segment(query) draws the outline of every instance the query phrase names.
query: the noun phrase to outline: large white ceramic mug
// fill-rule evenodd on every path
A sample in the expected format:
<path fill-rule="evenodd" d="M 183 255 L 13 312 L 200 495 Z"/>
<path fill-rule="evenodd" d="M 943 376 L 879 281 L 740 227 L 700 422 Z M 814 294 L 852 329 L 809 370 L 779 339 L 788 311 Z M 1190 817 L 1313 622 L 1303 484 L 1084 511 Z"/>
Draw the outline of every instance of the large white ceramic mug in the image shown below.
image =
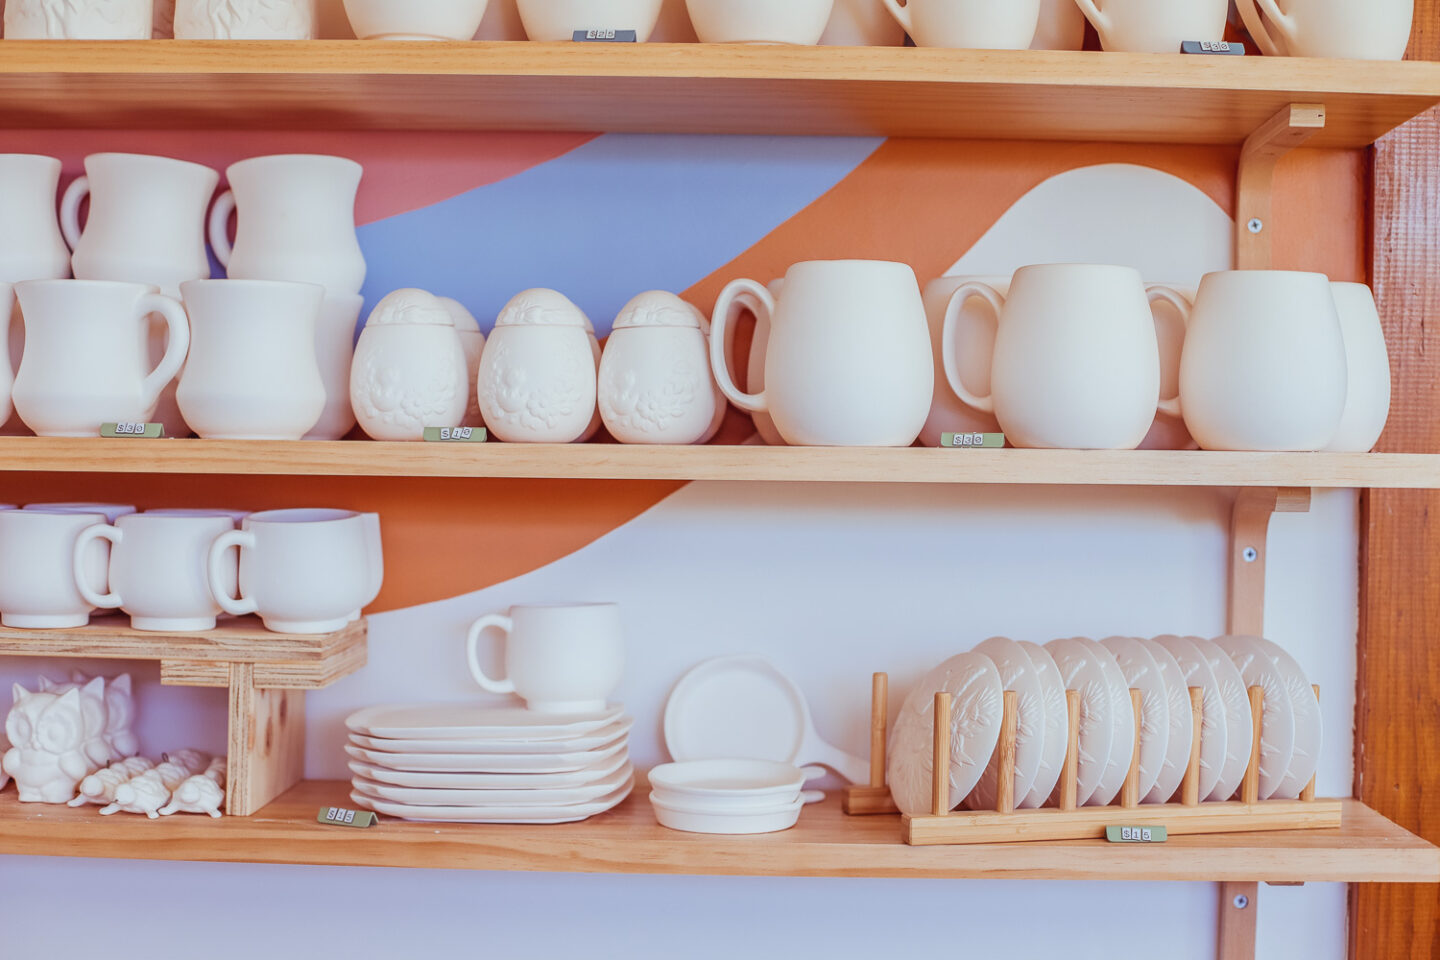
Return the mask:
<path fill-rule="evenodd" d="M 575 31 L 604 30 L 636 30 L 638 42 L 648 41 L 660 16 L 663 0 L 518 0 L 518 9 L 528 39 L 534 41 L 570 41 Z"/>
<path fill-rule="evenodd" d="M 883 0 L 887 8 L 918 46 L 972 49 L 1025 49 L 1030 47 L 1035 37 L 1039 23 L 1041 0 L 909 0 L 903 5 L 897 0 Z"/>
<path fill-rule="evenodd" d="M 624 665 L 624 645 L 618 605 L 611 603 L 516 605 L 506 615 L 494 614 L 482 617 L 472 624 L 467 635 L 467 657 L 472 675 L 479 685 L 490 692 L 519 694 L 530 710 L 561 713 L 579 713 L 603 710 L 621 678 Z M 495 628 L 505 634 L 505 678 L 496 680 L 487 675 L 480 664 L 477 646 L 484 629 Z"/>
<path fill-rule="evenodd" d="M 210 589 L 223 610 L 237 617 L 257 612 L 269 631 L 316 635 L 342 629 L 366 602 L 375 576 L 368 548 L 367 522 L 360 513 L 329 509 L 296 509 L 258 512 L 245 519 L 241 529 L 222 534 L 210 547 L 208 569 Z M 226 593 L 226 551 L 240 548 L 238 597 Z"/>
<path fill-rule="evenodd" d="M 947 307 L 942 340 L 944 368 L 951 387 L 966 404 L 984 413 L 994 413 L 1009 442 L 1018 447 L 1093 449 L 1135 449 L 1146 437 L 1161 402 L 1159 349 L 1149 300 L 1158 296 L 1175 301 L 1177 309 L 1189 309 L 1181 295 L 1158 284 L 1148 290 L 1134 268 L 1105 265 L 1057 264 L 1022 267 L 1013 276 L 1008 296 L 977 280 L 958 286 Z M 957 340 L 962 312 L 971 296 L 982 296 L 999 317 L 991 366 L 991 393 L 980 396 L 967 389 L 958 360 Z"/>
<path fill-rule="evenodd" d="M 1105 51 L 1168 53 L 1179 54 L 1184 41 L 1223 40 L 1229 12 L 1229 0 L 1075 0 L 1095 28 Z"/>
<path fill-rule="evenodd" d="M 325 392 L 325 404 L 318 420 L 302 439 L 310 440 L 338 440 L 347 435 L 356 425 L 356 417 L 350 399 L 351 366 L 354 354 L 356 329 L 364 301 L 360 294 L 348 296 L 326 296 L 316 326 L 315 353 Z"/>
<path fill-rule="evenodd" d="M 154 413 L 161 391 L 178 374 L 189 347 L 189 322 L 181 304 L 144 284 L 78 280 L 34 280 L 15 285 L 25 322 L 27 341 L 13 390 L 16 412 L 40 436 L 97 436 L 102 423 L 147 421 Z M 165 354 L 152 370 L 149 359 L 149 314 L 160 313 L 169 328 Z"/>
<path fill-rule="evenodd" d="M 70 254 L 60 230 L 56 207 L 61 161 L 53 157 L 24 154 L 2 154 L 0 158 L 0 281 L 11 283 L 34 279 L 57 279 L 70 277 Z"/>
<path fill-rule="evenodd" d="M 93 525 L 80 532 L 74 552 L 75 576 L 81 595 L 93 606 L 104 609 L 120 608 L 130 616 L 133 629 L 145 631 L 201 631 L 215 628 L 221 609 L 210 590 L 207 567 L 209 548 L 218 536 L 234 529 L 234 520 L 225 516 L 191 516 L 139 513 L 122 516 L 111 525 Z M 108 591 L 93 590 L 86 573 L 90 543 L 96 539 L 109 541 Z M 237 574 L 234 554 L 227 551 L 220 560 L 220 576 L 227 595 L 235 591 Z"/>
<path fill-rule="evenodd" d="M 1413 24 L 1414 0 L 1240 0 L 1238 6 L 1252 35 L 1267 54 L 1342 59 L 1401 60 L 1405 55 Z"/>
<path fill-rule="evenodd" d="M 325 405 L 326 393 L 315 353 L 316 323 L 325 298 L 324 288 L 316 284 L 249 280 L 208 280 L 183 283 L 182 291 L 192 326 L 192 346 L 177 392 L 180 410 L 189 426 L 204 439 L 298 440 L 315 425 Z"/>
<path fill-rule="evenodd" d="M 1392 386 L 1388 353 L 1375 299 L 1369 286 L 1358 283 L 1332 283 L 1331 288 L 1336 304 L 1347 356 L 1347 399 L 1341 422 L 1334 436 L 1324 450 L 1336 452 L 1369 452 L 1379 440 L 1388 419 Z"/>
<path fill-rule="evenodd" d="M 4 37 L 8 39 L 134 40 L 151 38 L 154 0 L 31 0 L 9 0 L 4 13 Z"/>
<path fill-rule="evenodd" d="M 770 0 L 686 0 L 692 24 L 700 41 L 708 43 L 759 43 L 813 45 L 819 43 L 829 21 L 836 0 L 785 0 L 781 4 Z"/>
<path fill-rule="evenodd" d="M 302 40 L 315 38 L 315 0 L 176 0 L 172 30 L 176 39 L 263 40 Z"/>
<path fill-rule="evenodd" d="M 77 566 L 76 541 L 86 529 L 105 525 L 106 519 L 102 513 L 74 513 L 37 510 L 0 510 L 0 571 L 0 623 L 8 627 L 27 629 L 66 629 L 88 624 L 92 606 L 79 591 L 76 571 L 91 588 L 104 588 L 108 563 L 108 544 L 92 543 L 82 552 Z"/>
<path fill-rule="evenodd" d="M 804 262 L 791 266 L 778 299 L 758 282 L 742 278 L 727 285 L 716 304 L 710 340 L 711 364 L 718 384 L 733 404 L 747 411 L 769 411 L 780 434 L 788 444 L 827 446 L 910 446 L 926 420 L 934 388 L 932 357 L 923 303 L 913 269 L 902 263 L 849 260 Z M 765 386 L 760 394 L 745 394 L 737 388 L 726 366 L 726 327 L 734 315 L 732 302 L 747 293 L 757 309 L 758 322 L 769 323 L 770 335 L 765 350 Z"/>

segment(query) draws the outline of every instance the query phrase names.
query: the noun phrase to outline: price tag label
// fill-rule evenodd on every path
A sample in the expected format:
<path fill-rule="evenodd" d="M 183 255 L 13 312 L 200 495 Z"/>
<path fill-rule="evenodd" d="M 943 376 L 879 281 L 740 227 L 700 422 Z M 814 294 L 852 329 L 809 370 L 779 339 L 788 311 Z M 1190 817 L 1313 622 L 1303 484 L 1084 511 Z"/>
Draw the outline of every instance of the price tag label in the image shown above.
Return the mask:
<path fill-rule="evenodd" d="M 164 437 L 164 429 L 163 424 L 154 422 L 112 422 L 102 424 L 100 431 L 100 437 L 107 438 L 157 439 Z"/>
<path fill-rule="evenodd" d="M 1243 56 L 1247 53 L 1243 44 L 1224 41 L 1183 41 L 1181 49 L 1182 54 L 1203 55 L 1218 55 Z"/>
<path fill-rule="evenodd" d="M 970 449 L 996 449 L 1005 447 L 1005 435 L 1001 433 L 943 433 L 941 446 L 947 448 Z"/>
<path fill-rule="evenodd" d="M 1141 827 L 1137 826 L 1107 826 L 1106 831 L 1107 840 L 1112 843 L 1164 843 L 1167 839 L 1167 829 L 1162 826 Z"/>
<path fill-rule="evenodd" d="M 324 824 L 360 828 L 367 828 L 374 825 L 378 822 L 376 815 L 369 811 L 358 811 L 350 809 L 335 807 L 321 807 L 317 819 L 319 823 Z"/>
<path fill-rule="evenodd" d="M 487 442 L 488 431 L 484 428 L 460 427 L 429 427 L 424 429 L 424 440 L 428 442 L 437 442 L 482 443 Z"/>
<path fill-rule="evenodd" d="M 603 30 L 577 30 L 573 32 L 572 40 L 576 42 L 607 42 L 630 43 L 638 42 L 638 34 L 636 30 L 627 30 L 605 29 Z"/>

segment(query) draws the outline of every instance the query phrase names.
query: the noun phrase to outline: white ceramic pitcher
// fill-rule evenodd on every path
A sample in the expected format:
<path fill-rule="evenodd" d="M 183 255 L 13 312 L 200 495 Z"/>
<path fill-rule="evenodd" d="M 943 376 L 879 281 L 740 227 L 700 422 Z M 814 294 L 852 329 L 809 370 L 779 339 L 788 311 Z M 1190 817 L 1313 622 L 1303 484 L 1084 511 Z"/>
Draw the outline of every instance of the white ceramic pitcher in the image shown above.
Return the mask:
<path fill-rule="evenodd" d="M 1182 42 L 1190 41 L 1222 40 L 1228 19 L 1229 0 L 1075 0 L 1096 30 L 1104 50 L 1125 52 L 1180 53 Z"/>
<path fill-rule="evenodd" d="M 70 254 L 60 230 L 56 207 L 61 161 L 52 157 L 26 154 L 0 154 L 0 282 L 13 283 L 26 280 L 67 278 L 71 275 Z"/>
<path fill-rule="evenodd" d="M 297 281 L 322 284 L 330 296 L 358 294 L 366 277 L 366 266 L 356 233 L 354 209 L 363 169 L 356 161 L 338 157 L 314 155 L 279 155 L 251 158 L 232 165 L 226 170 L 230 190 L 220 196 L 210 214 L 209 235 L 217 258 L 227 269 L 229 278 Z M 236 238 L 233 249 L 227 236 L 230 212 L 237 212 Z"/>
<path fill-rule="evenodd" d="M 15 285 L 28 335 L 13 393 L 16 410 L 27 426 L 40 436 L 97 436 L 102 423 L 149 420 L 162 390 L 179 372 L 189 345 L 189 323 L 181 303 L 144 284 L 75 280 L 34 280 Z M 151 369 L 148 350 L 150 313 L 163 315 L 169 334 L 166 350 L 158 365 Z"/>
<path fill-rule="evenodd" d="M 1401 60 L 1405 55 L 1413 24 L 1414 0 L 1240 0 L 1238 6 L 1252 36 L 1267 54 L 1344 59 Z"/>
<path fill-rule="evenodd" d="M 879 261 L 847 260 L 799 262 L 788 270 L 781 296 L 777 300 L 764 285 L 749 279 L 735 280 L 725 288 L 715 306 L 710 342 L 711 367 L 725 395 L 742 410 L 769 411 L 779 432 L 788 444 L 828 446 L 908 446 L 915 441 L 927 417 L 934 388 L 933 362 L 923 302 L 914 272 L 907 264 Z M 752 296 L 759 320 L 771 326 L 765 353 L 765 386 L 761 394 L 745 394 L 737 388 L 725 364 L 726 326 L 734 315 L 731 303 L 743 294 Z"/>

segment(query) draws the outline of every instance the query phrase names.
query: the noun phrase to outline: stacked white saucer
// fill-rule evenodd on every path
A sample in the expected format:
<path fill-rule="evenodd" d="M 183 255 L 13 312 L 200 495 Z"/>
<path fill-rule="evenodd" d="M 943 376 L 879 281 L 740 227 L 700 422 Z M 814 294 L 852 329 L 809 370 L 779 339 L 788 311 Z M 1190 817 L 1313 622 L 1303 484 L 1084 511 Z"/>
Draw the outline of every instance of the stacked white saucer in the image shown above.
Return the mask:
<path fill-rule="evenodd" d="M 469 823 L 559 823 L 583 820 L 617 806 L 633 789 L 634 772 L 628 758 L 628 733 L 634 722 L 619 705 L 585 714 L 545 714 L 518 707 L 497 708 L 468 704 L 424 704 L 369 707 L 347 717 L 353 803 L 381 814 L 409 820 Z"/>
<path fill-rule="evenodd" d="M 704 760 L 665 764 L 652 769 L 649 777 L 652 789 L 650 800 L 658 822 L 668 828 L 689 832 L 715 834 L 758 834 L 782 831 L 794 827 L 804 805 L 824 799 L 822 791 L 803 791 L 805 780 L 824 775 L 820 768 L 798 768 L 786 763 L 758 760 Z"/>

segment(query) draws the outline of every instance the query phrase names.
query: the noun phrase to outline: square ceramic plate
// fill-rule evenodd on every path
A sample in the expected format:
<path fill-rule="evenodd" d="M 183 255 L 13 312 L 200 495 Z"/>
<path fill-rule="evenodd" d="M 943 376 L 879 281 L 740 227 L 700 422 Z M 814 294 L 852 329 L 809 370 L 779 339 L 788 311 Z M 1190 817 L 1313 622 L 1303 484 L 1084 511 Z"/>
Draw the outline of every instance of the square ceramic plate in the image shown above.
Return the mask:
<path fill-rule="evenodd" d="M 578 786 L 548 789 L 446 789 L 401 787 L 378 782 L 359 776 L 354 777 L 351 783 L 357 792 L 383 800 L 420 806 L 442 806 L 511 807 L 520 804 L 550 807 L 592 802 L 608 795 L 634 779 L 634 771 L 628 762 L 610 774 L 591 783 Z"/>
<path fill-rule="evenodd" d="M 627 741 L 622 738 L 613 744 L 601 750 L 566 753 L 525 755 L 521 754 L 484 755 L 480 754 L 411 754 L 383 753 L 347 744 L 344 749 L 351 758 L 395 771 L 475 773 L 543 773 L 572 772 L 587 768 L 626 751 Z"/>
<path fill-rule="evenodd" d="M 355 760 L 350 761 L 348 765 L 352 773 L 388 785 L 413 788 L 465 790 L 488 789 L 552 789 L 586 785 L 609 776 L 628 762 L 628 751 L 621 749 L 603 761 L 572 771 L 543 773 L 491 773 L 399 771 Z"/>
<path fill-rule="evenodd" d="M 487 739 L 521 741 L 560 740 L 584 735 L 602 728 L 621 716 L 623 708 L 617 704 L 599 712 L 579 714 L 548 714 L 531 711 L 522 707 L 492 707 L 471 703 L 384 705 L 365 708 L 347 718 L 346 725 L 350 732 L 372 737 L 424 739 Z"/>
<path fill-rule="evenodd" d="M 536 741 L 516 740 L 501 740 L 486 738 L 461 739 L 381 738 L 352 733 L 349 741 L 365 749 L 389 753 L 417 754 L 424 753 L 447 754 L 506 754 L 570 753 L 607 748 L 630 731 L 634 721 L 630 716 L 622 716 L 616 720 L 589 733 L 564 739 Z"/>
<path fill-rule="evenodd" d="M 625 799 L 633 788 L 633 777 L 614 792 L 593 802 L 558 806 L 518 805 L 511 807 L 443 806 L 416 806 L 382 800 L 355 791 L 350 794 L 351 800 L 361 808 L 371 810 L 386 816 L 422 822 L 544 824 L 573 822 L 586 819 L 613 808 Z"/>

